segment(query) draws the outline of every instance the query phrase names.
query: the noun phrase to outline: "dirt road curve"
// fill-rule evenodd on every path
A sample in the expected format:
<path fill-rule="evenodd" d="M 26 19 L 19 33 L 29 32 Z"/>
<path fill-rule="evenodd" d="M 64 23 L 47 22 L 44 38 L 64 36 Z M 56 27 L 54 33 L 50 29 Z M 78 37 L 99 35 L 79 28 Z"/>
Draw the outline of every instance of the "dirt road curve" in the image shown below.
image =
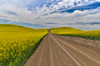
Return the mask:
<path fill-rule="evenodd" d="M 49 31 L 49 34 L 44 38 L 40 45 L 35 52 L 30 58 L 24 65 L 25 66 L 100 66 L 100 53 L 93 51 L 77 44 L 78 43 L 75 43 L 67 39 L 66 37 L 62 36 L 55 35 L 50 33 L 50 29 Z"/>

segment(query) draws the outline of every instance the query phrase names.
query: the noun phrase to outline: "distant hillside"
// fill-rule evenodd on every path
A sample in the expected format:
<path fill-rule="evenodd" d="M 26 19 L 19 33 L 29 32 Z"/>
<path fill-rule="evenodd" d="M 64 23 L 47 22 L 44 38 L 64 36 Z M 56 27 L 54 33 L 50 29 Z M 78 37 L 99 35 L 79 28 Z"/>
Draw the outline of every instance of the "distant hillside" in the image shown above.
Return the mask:
<path fill-rule="evenodd" d="M 22 31 L 20 32 L 25 31 L 30 31 L 34 30 L 34 29 L 26 27 L 16 25 L 8 24 L 0 24 L 0 32 L 14 32 L 18 31 L 16 32 Z"/>
<path fill-rule="evenodd" d="M 52 28 L 51 31 L 52 33 L 61 35 L 72 36 L 84 38 L 89 39 L 96 40 L 100 40 L 100 30 L 96 30 L 84 31 L 77 29 L 69 27 L 61 27 L 59 28 Z"/>
<path fill-rule="evenodd" d="M 51 32 L 54 33 L 58 33 L 56 34 L 62 33 L 60 34 L 64 33 L 75 32 L 83 31 L 82 30 L 73 28 L 71 27 L 60 27 L 56 28 L 51 28 Z"/>

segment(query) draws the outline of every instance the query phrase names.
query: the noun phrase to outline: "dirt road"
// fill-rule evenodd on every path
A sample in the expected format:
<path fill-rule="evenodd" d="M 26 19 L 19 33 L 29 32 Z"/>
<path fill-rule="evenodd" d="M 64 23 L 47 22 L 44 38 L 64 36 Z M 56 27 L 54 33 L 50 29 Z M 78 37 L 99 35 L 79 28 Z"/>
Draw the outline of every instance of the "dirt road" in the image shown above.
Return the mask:
<path fill-rule="evenodd" d="M 56 35 L 50 33 L 50 29 L 49 32 L 49 34 L 43 39 L 40 45 L 35 52 L 30 58 L 24 65 L 25 66 L 100 66 L 100 53 L 99 53 L 95 51 L 93 51 L 87 48 L 82 46 L 77 43 L 73 43 L 75 42 L 69 40 L 68 38 L 64 36 L 60 36 Z"/>

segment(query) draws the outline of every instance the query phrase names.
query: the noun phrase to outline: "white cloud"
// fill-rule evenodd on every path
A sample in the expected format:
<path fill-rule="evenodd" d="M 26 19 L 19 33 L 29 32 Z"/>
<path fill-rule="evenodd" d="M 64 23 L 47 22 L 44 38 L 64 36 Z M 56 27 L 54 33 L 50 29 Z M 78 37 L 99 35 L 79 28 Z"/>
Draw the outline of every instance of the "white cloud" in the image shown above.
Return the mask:
<path fill-rule="evenodd" d="M 28 10 L 26 6 L 32 2 L 34 0 L 0 0 L 0 17 L 1 15 L 0 19 L 4 19 L 9 20 L 13 22 L 21 22 L 26 23 L 39 24 L 48 25 L 44 23 L 48 23 L 52 22 L 57 23 L 57 25 L 53 24 L 55 25 L 51 24 L 47 24 L 50 26 L 70 26 L 66 24 L 68 23 L 72 23 L 83 22 L 100 22 L 100 17 L 99 19 L 100 15 L 99 17 L 100 13 L 100 8 L 88 10 L 80 11 L 76 10 L 75 12 L 71 13 L 56 13 L 50 14 L 51 12 L 56 11 L 61 8 L 64 7 L 68 9 L 78 6 L 82 6 L 87 5 L 93 3 L 97 1 L 99 2 L 100 0 L 64 0 L 60 1 L 62 0 L 57 0 L 58 3 L 57 4 L 53 3 L 52 4 L 48 7 L 47 8 L 45 3 L 43 7 L 37 7 L 36 10 L 31 10 L 33 11 Z M 13 15 L 7 14 L 7 11 L 10 11 L 15 13 L 18 15 Z M 69 25 L 71 26 L 75 26 L 75 25 Z M 53 0 L 52 0 L 52 2 L 55 1 Z M 76 26 L 76 27 L 80 27 L 78 26 Z"/>
<path fill-rule="evenodd" d="M 63 0 L 61 1 L 56 4 L 55 5 L 55 1 L 49 8 L 48 6 L 48 9 L 57 10 L 60 8 L 63 8 L 64 7 L 68 9 L 79 6 L 82 6 L 94 3 L 95 2 L 100 2 L 100 0 Z"/>

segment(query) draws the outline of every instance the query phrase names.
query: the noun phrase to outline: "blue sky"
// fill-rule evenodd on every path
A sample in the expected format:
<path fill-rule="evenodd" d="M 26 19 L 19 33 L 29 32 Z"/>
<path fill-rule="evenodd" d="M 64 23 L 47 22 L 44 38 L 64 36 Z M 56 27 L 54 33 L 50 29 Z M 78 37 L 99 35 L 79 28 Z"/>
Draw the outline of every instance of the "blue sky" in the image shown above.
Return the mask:
<path fill-rule="evenodd" d="M 65 26 L 72 27 L 85 30 L 91 30 L 98 29 L 96 30 L 100 29 L 100 0 L 0 0 L 0 23 L 3 24 L 15 24 L 29 27 L 36 28 L 45 28 L 60 27 Z"/>

